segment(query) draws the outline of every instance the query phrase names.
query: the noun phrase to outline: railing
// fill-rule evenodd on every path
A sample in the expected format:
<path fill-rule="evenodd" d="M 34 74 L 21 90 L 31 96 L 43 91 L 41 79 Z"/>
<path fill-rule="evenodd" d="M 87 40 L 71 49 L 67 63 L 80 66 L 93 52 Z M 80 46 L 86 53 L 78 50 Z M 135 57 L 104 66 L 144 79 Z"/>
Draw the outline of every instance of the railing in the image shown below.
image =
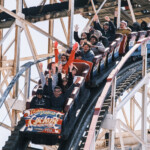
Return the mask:
<path fill-rule="evenodd" d="M 100 97 L 99 97 L 97 102 L 95 108 L 93 116 L 89 130 L 86 142 L 85 143 L 84 150 L 94 150 L 95 136 L 95 130 L 98 119 L 100 112 L 101 109 L 103 105 L 103 103 L 111 87 L 112 87 L 111 96 L 112 101 L 112 105 L 114 105 L 115 101 L 115 96 L 116 82 L 116 78 L 118 73 L 123 66 L 130 57 L 135 51 L 137 48 L 141 46 L 141 54 L 143 57 L 143 73 L 142 71 L 143 78 L 146 74 L 147 68 L 146 69 L 147 59 L 147 53 L 146 44 L 149 39 L 150 41 L 150 37 L 146 37 L 148 38 L 144 38 L 138 41 L 137 44 L 134 45 L 127 54 L 123 57 L 122 58 L 120 62 L 114 70 L 112 70 L 112 71 L 108 77 L 107 80 L 106 84 Z M 114 114 L 114 106 L 112 106 L 112 112 L 110 113 Z"/>
<path fill-rule="evenodd" d="M 20 71 L 16 74 L 10 83 L 7 88 L 4 92 L 1 98 L 0 99 L 0 109 L 6 99 L 9 93 L 13 87 L 20 77 L 21 76 L 22 76 L 24 72 L 28 70 L 32 66 L 39 63 L 40 62 L 53 58 L 55 56 L 49 56 L 51 57 L 47 57 L 33 62 L 28 62 L 26 63 L 22 66 L 21 67 Z"/>

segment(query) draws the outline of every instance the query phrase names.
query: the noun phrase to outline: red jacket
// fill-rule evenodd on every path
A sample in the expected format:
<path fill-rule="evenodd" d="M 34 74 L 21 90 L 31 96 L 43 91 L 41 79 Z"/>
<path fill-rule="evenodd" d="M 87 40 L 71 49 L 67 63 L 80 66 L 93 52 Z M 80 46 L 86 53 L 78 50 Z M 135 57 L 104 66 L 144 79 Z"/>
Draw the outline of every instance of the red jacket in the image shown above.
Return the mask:
<path fill-rule="evenodd" d="M 73 63 L 73 62 L 75 58 L 75 54 L 78 48 L 78 43 L 75 43 L 73 46 L 71 53 L 69 57 L 69 59 L 66 64 L 62 66 L 62 72 L 67 74 L 68 73 L 68 69 L 71 63 Z M 55 63 L 58 63 L 58 57 L 59 53 L 57 48 L 58 44 L 56 41 L 54 45 L 55 47 Z"/>

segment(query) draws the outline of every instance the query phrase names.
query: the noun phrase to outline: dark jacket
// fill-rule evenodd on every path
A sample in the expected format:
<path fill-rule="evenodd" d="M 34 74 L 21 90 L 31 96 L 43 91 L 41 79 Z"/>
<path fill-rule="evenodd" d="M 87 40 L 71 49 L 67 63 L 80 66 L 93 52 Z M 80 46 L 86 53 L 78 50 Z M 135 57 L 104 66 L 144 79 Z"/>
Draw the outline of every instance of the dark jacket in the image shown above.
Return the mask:
<path fill-rule="evenodd" d="M 109 42 L 112 42 L 115 38 L 115 33 L 116 29 L 114 25 L 110 20 L 109 23 L 109 28 L 106 32 L 102 27 L 101 29 L 101 26 L 98 22 L 94 21 L 94 27 L 96 30 L 100 30 L 101 31 L 103 36 L 107 37 Z"/>
<path fill-rule="evenodd" d="M 45 84 L 43 88 L 43 95 L 49 96 L 48 85 Z"/>
<path fill-rule="evenodd" d="M 89 50 L 89 51 L 85 53 L 83 50 L 82 56 L 82 60 L 89 61 L 91 61 L 92 62 L 95 55 L 93 51 L 91 50 Z"/>
<path fill-rule="evenodd" d="M 72 73 L 71 72 L 67 73 L 69 74 L 68 78 L 68 82 L 65 87 L 63 84 L 62 75 L 61 73 L 58 73 L 58 87 L 59 85 L 62 89 L 62 92 L 65 93 L 68 88 L 73 84 L 73 80 Z"/>
<path fill-rule="evenodd" d="M 79 38 L 78 33 L 79 32 L 74 31 L 74 37 L 75 41 L 79 43 L 80 45 L 80 42 L 81 38 Z M 87 34 L 87 38 L 89 41 L 90 35 L 89 33 L 85 33 Z"/>
<path fill-rule="evenodd" d="M 46 109 L 50 108 L 50 101 L 44 97 L 40 98 L 42 99 L 37 98 L 37 96 L 35 96 L 34 98 L 33 96 L 31 103 L 30 104 L 30 108 L 48 108 Z"/>
<path fill-rule="evenodd" d="M 75 84 L 73 84 L 68 88 L 70 89 L 67 89 L 65 93 L 60 95 L 60 96 L 56 98 L 54 95 L 52 88 L 52 80 L 50 77 L 48 80 L 48 88 L 50 92 L 49 91 L 50 103 L 50 108 L 54 110 L 61 111 L 63 111 L 65 103 L 65 102 L 69 97 L 71 94 L 75 86 Z"/>
<path fill-rule="evenodd" d="M 105 48 L 108 47 L 109 47 L 109 42 L 107 37 L 103 36 L 102 35 L 99 39 L 99 42 L 103 43 L 103 44 Z"/>

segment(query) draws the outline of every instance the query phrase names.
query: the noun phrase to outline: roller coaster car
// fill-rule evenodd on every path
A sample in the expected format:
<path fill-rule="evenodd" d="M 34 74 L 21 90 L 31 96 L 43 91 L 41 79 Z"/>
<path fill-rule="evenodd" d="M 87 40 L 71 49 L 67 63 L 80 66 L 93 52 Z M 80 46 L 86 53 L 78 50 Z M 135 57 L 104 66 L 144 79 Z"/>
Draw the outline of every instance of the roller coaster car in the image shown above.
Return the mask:
<path fill-rule="evenodd" d="M 139 31 L 137 34 L 137 36 L 136 41 L 140 40 L 146 37 L 150 36 L 150 30 L 148 31 Z M 139 58 L 141 58 L 141 46 L 139 47 L 138 48 L 131 56 L 133 60 L 135 60 Z M 148 49 L 147 54 L 150 54 L 150 39 L 147 43 L 147 51 Z M 132 45 L 129 47 L 131 48 L 134 46 Z"/>
<path fill-rule="evenodd" d="M 61 112 L 49 109 L 39 108 L 34 109 L 30 109 L 30 104 L 28 101 L 27 106 L 28 109 L 24 111 L 24 113 L 25 125 L 21 129 L 19 134 L 22 142 L 24 142 L 23 138 L 24 139 L 27 139 L 32 142 L 36 144 L 40 144 L 53 145 L 58 143 L 63 140 L 67 139 L 73 129 L 81 108 L 86 101 L 89 97 L 90 93 L 89 89 L 85 88 L 85 82 L 88 82 L 89 75 L 91 70 L 89 64 L 81 60 L 79 60 L 73 64 L 78 68 L 77 74 L 80 78 L 80 80 L 67 100 L 63 112 Z M 22 143 L 19 144 L 22 145 Z"/>

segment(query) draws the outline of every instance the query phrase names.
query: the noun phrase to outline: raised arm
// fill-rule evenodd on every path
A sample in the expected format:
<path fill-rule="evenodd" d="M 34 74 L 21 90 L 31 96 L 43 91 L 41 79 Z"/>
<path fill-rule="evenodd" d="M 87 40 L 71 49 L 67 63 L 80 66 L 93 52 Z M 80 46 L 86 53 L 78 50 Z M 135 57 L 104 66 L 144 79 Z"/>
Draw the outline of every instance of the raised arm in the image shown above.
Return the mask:
<path fill-rule="evenodd" d="M 55 41 L 54 46 L 55 59 L 55 63 L 58 63 L 58 59 L 59 53 L 57 46 L 58 48 L 58 43 L 59 42 Z"/>
<path fill-rule="evenodd" d="M 78 31 L 79 27 L 78 25 L 75 25 L 74 38 L 76 42 L 80 43 L 80 39 L 78 35 Z"/>
<path fill-rule="evenodd" d="M 94 18 L 94 28 L 95 30 L 99 30 L 102 31 L 104 29 L 102 29 L 98 19 L 98 15 L 95 15 Z"/>
<path fill-rule="evenodd" d="M 45 77 L 43 73 L 43 64 L 41 63 L 39 63 L 39 67 L 41 75 L 41 79 L 42 87 L 43 88 L 46 83 L 46 81 Z"/>
<path fill-rule="evenodd" d="M 108 23 L 109 21 L 109 28 L 112 33 L 115 34 L 116 27 L 115 26 L 108 16 L 105 16 L 105 19 Z"/>
<path fill-rule="evenodd" d="M 80 81 L 80 77 L 77 77 L 76 81 L 67 89 L 64 95 L 64 98 L 67 99 L 71 94 L 76 84 Z"/>
<path fill-rule="evenodd" d="M 49 75 L 48 82 L 48 86 L 49 96 L 52 96 L 53 95 L 52 84 L 51 71 L 50 69 L 49 71 Z"/>

